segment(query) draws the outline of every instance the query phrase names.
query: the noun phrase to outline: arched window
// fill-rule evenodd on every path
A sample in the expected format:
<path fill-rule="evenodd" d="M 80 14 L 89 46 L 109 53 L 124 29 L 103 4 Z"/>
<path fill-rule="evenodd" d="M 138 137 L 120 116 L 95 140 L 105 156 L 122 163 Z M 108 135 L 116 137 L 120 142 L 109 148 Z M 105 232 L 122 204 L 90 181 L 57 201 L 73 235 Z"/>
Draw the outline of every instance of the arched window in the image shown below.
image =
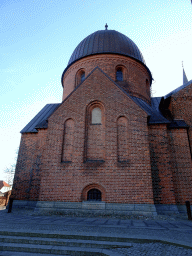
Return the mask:
<path fill-rule="evenodd" d="M 71 119 L 69 119 L 65 121 L 64 128 L 64 135 L 63 148 L 62 161 L 65 162 L 71 162 L 73 158 L 73 153 L 74 135 L 75 124 L 74 121 Z"/>
<path fill-rule="evenodd" d="M 85 131 L 86 135 L 85 146 L 85 157 L 85 161 L 104 161 L 105 157 L 105 124 L 104 111 L 104 107 L 102 103 L 97 101 L 95 101 L 90 103 L 87 107 L 86 114 L 86 122 Z"/>
<path fill-rule="evenodd" d="M 150 80 L 146 79 L 146 91 L 148 96 L 150 96 L 150 86 L 149 81 Z"/>
<path fill-rule="evenodd" d="M 128 127 L 127 118 L 122 116 L 123 117 L 119 117 L 117 121 L 117 150 L 118 162 L 126 162 L 128 159 Z"/>
<path fill-rule="evenodd" d="M 101 109 L 97 107 L 92 110 L 91 119 L 91 124 L 101 124 Z"/>
<path fill-rule="evenodd" d="M 81 75 L 81 81 L 82 83 L 85 79 L 85 73 L 86 72 L 82 71 L 80 77 Z"/>
<path fill-rule="evenodd" d="M 121 67 L 118 67 L 116 71 L 116 81 L 123 81 L 123 72 Z"/>
<path fill-rule="evenodd" d="M 101 201 L 102 197 L 101 195 L 101 191 L 97 189 L 92 189 L 88 191 L 87 196 L 87 201 Z"/>
<path fill-rule="evenodd" d="M 85 70 L 83 69 L 81 69 L 77 71 L 76 75 L 76 79 L 75 86 L 77 86 L 85 80 Z"/>

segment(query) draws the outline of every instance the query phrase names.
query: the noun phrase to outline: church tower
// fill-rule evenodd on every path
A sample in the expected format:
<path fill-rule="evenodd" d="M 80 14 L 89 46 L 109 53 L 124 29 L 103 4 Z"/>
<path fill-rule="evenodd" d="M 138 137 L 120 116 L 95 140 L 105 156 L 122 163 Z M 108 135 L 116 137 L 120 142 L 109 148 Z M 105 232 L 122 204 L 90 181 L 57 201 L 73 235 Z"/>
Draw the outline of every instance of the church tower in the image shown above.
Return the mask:
<path fill-rule="evenodd" d="M 96 31 L 81 41 L 75 49 L 62 75 L 63 96 L 61 104 L 47 104 L 28 125 L 21 131 L 22 135 L 13 189 L 14 206 L 31 207 L 38 212 L 87 212 L 105 214 L 132 214 L 153 215 L 164 212 L 178 211 L 177 204 L 183 205 L 185 199 L 192 199 L 190 184 L 192 178 L 191 169 L 191 160 L 189 144 L 186 140 L 188 125 L 184 120 L 177 123 L 177 128 L 185 140 L 185 161 L 187 168 L 183 174 L 187 180 L 185 184 L 179 183 L 172 154 L 178 136 L 172 138 L 175 122 L 173 118 L 168 117 L 170 97 L 151 98 L 150 91 L 152 76 L 137 45 L 128 37 L 114 30 L 108 30 L 107 25 L 104 30 Z M 177 155 L 179 161 L 179 148 L 175 147 Z M 186 197 L 184 191 L 187 187 L 189 197 Z"/>

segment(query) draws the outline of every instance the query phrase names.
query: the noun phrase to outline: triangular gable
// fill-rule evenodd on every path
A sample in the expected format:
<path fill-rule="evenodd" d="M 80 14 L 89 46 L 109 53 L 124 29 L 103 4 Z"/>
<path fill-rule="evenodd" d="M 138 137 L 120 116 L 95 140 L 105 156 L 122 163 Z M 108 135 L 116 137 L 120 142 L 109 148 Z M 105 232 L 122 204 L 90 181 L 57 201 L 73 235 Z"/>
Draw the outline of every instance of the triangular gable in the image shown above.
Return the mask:
<path fill-rule="evenodd" d="M 147 113 L 150 118 L 149 119 L 149 123 L 169 123 L 169 121 L 162 116 L 160 112 L 156 110 L 151 106 L 141 99 L 136 97 L 133 97 L 114 81 L 101 69 L 99 67 L 95 67 L 89 74 L 85 79 L 85 80 L 80 83 L 65 99 L 62 103 L 56 104 L 48 104 L 30 121 L 21 131 L 21 133 L 37 133 L 38 131 L 37 129 L 43 128 L 47 128 L 48 126 L 48 119 L 60 106 L 64 104 L 69 97 L 86 81 L 95 71 L 97 69 L 101 72 L 119 89 L 137 105 L 141 109 L 146 113 Z"/>
<path fill-rule="evenodd" d="M 87 79 L 93 74 L 96 69 L 97 69 L 103 73 L 112 83 L 122 91 L 125 95 L 125 96 L 129 97 L 132 101 L 148 114 L 146 110 L 147 109 L 142 108 L 135 99 L 135 98 L 128 94 L 128 92 L 127 92 L 113 80 L 100 68 L 98 66 L 94 68 L 85 79 L 85 80 L 80 83 L 65 99 L 62 103 L 63 104 L 77 89 L 78 91 L 78 89 L 86 80 Z"/>

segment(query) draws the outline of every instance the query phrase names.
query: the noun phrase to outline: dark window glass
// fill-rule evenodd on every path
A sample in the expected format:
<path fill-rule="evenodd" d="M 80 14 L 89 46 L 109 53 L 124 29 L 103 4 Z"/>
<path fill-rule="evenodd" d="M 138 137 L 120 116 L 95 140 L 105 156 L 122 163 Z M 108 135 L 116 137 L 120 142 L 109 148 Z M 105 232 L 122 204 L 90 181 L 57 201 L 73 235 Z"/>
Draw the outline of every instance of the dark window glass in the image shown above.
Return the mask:
<path fill-rule="evenodd" d="M 85 72 L 82 72 L 81 75 L 81 81 L 82 83 L 85 79 Z"/>
<path fill-rule="evenodd" d="M 101 192 L 97 189 L 92 189 L 88 191 L 87 198 L 88 201 L 101 201 Z"/>
<path fill-rule="evenodd" d="M 122 68 L 118 68 L 116 72 L 116 80 L 119 81 L 123 81 L 123 75 Z"/>

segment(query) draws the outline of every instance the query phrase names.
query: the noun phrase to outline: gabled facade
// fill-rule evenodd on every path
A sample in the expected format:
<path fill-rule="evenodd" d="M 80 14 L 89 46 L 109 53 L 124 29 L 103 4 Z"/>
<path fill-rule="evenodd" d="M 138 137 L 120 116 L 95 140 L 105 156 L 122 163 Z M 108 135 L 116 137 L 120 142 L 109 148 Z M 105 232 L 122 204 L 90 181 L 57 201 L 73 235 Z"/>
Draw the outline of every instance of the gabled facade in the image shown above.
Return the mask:
<path fill-rule="evenodd" d="M 145 64 L 143 57 L 138 48 L 129 38 L 113 30 L 102 30 L 94 33 L 83 40 L 74 51 L 62 76 L 63 100 L 61 104 L 47 104 L 28 125 L 21 131 L 22 135 L 12 194 L 14 200 L 13 207 L 32 207 L 35 211 L 62 212 L 96 212 L 113 214 L 138 214 L 153 215 L 174 212 L 178 213 L 184 211 L 185 200 L 192 201 L 192 174 L 191 155 L 192 135 L 191 131 L 192 125 L 190 114 L 192 110 L 191 92 L 192 80 L 177 91 L 161 98 L 151 98 L 150 91 L 152 80 L 151 72 Z"/>

